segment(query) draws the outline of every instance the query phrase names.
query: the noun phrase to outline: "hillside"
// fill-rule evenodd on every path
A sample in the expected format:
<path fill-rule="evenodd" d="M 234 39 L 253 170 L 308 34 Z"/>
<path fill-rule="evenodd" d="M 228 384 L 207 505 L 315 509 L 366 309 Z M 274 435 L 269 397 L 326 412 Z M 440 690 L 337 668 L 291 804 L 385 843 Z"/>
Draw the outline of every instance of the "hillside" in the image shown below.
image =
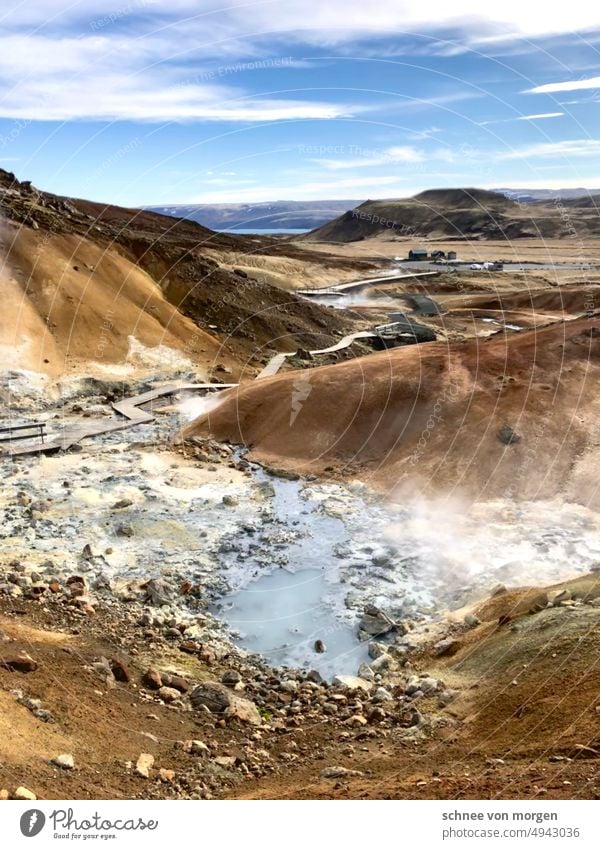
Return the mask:
<path fill-rule="evenodd" d="M 314 304 L 308 304 L 268 282 L 254 279 L 247 271 L 231 262 L 234 256 L 242 266 L 249 266 L 258 255 L 263 269 L 274 271 L 291 264 L 301 281 L 304 269 L 329 268 L 328 258 L 308 256 L 291 245 L 287 255 L 271 241 L 216 234 L 195 223 L 151 213 L 51 195 L 0 170 L 2 273 L 0 287 L 5 303 L 0 324 L 0 343 L 4 365 L 57 376 L 82 368 L 103 371 L 110 367 L 145 362 L 151 367 L 199 368 L 202 375 L 219 362 L 236 372 L 254 359 L 259 366 L 265 356 L 264 349 L 277 340 L 277 348 L 319 343 L 329 344 L 352 324 L 344 317 Z M 289 260 L 301 252 L 303 261 Z"/>
<path fill-rule="evenodd" d="M 183 218 L 216 230 L 256 229 L 261 230 L 284 229 L 300 229 L 309 230 L 320 226 L 359 204 L 361 200 L 319 200 L 317 201 L 278 201 L 248 204 L 210 204 L 151 206 L 145 209 L 159 213 Z"/>
<path fill-rule="evenodd" d="M 581 237 L 600 234 L 600 218 L 593 204 L 585 204 L 581 201 L 563 202 L 574 210 L 571 216 L 574 220 L 566 221 L 558 204 L 518 202 L 495 192 L 472 188 L 428 190 L 408 199 L 368 201 L 325 225 L 299 237 L 303 241 L 343 243 L 383 236 L 390 239 L 413 237 L 429 238 L 482 239 L 560 238 L 569 236 L 574 226 Z"/>
<path fill-rule="evenodd" d="M 252 446 L 252 455 L 271 464 L 311 472 L 326 470 L 362 479 L 398 497 L 457 492 L 480 500 L 510 493 L 515 497 L 530 498 L 549 497 L 568 490 L 573 499 L 592 504 L 599 500 L 593 465 L 598 459 L 594 439 L 598 400 L 594 387 L 600 376 L 600 318 L 581 318 L 536 330 L 442 345 L 435 343 L 400 348 L 305 372 L 301 409 L 292 420 L 289 415 L 299 375 L 286 374 L 240 386 L 211 414 L 207 423 L 201 420 L 188 427 L 187 435 L 209 430 L 215 437 Z M 513 429 L 519 438 L 507 445 L 497 436 L 504 424 Z"/>

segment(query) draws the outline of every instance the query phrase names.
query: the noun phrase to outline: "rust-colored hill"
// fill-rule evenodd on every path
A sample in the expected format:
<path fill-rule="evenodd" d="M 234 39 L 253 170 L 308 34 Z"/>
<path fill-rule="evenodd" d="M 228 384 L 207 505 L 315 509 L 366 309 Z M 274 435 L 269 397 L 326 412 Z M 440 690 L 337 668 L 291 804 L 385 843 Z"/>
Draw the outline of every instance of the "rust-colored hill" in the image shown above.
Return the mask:
<path fill-rule="evenodd" d="M 213 232 L 195 223 L 140 210 L 115 207 L 48 194 L 16 179 L 13 174 L 0 170 L 0 196 L 3 218 L 0 224 L 2 317 L 0 321 L 0 348 L 4 365 L 57 376 L 78 369 L 92 370 L 131 361 L 132 352 L 156 366 L 193 366 L 206 373 L 216 362 L 227 363 L 235 372 L 249 364 L 262 365 L 266 349 L 328 346 L 353 323 L 341 314 L 304 301 L 267 282 L 253 279 L 246 271 L 231 264 L 231 255 L 242 259 L 260 253 L 276 267 L 286 248 L 273 240 L 248 239 Z M 306 255 L 290 244 L 287 255 Z M 313 260 L 328 266 L 330 261 L 317 255 Z"/>
<path fill-rule="evenodd" d="M 274 465 L 308 471 L 334 471 L 366 480 L 400 499 L 421 494 L 455 493 L 481 499 L 499 496 L 529 498 L 549 497 L 561 491 L 584 503 L 597 503 L 598 484 L 593 462 L 597 461 L 598 380 L 600 376 L 600 317 L 574 319 L 536 330 L 450 344 L 432 343 L 400 348 L 309 371 L 284 374 L 242 385 L 211 413 L 209 421 L 198 421 L 189 426 L 187 435 L 210 430 L 216 437 L 251 446 L 253 456 Z"/>

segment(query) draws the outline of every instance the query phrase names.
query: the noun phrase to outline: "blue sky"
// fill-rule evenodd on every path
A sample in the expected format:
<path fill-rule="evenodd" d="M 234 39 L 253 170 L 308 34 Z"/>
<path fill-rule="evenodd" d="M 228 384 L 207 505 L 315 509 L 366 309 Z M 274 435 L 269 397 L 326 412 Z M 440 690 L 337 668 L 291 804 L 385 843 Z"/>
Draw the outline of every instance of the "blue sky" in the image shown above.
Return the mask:
<path fill-rule="evenodd" d="M 584 186 L 600 189 L 600 15 L 587 0 L 560 5 L 504 0 L 493 12 L 470 0 L 380 0 L 373 5 L 361 0 L 269 0 L 224 6 L 207 0 L 20 0 L 4 0 L 0 12 L 0 166 L 49 191 L 128 205 L 408 196 L 427 187 L 457 186 L 554 188 Z"/>

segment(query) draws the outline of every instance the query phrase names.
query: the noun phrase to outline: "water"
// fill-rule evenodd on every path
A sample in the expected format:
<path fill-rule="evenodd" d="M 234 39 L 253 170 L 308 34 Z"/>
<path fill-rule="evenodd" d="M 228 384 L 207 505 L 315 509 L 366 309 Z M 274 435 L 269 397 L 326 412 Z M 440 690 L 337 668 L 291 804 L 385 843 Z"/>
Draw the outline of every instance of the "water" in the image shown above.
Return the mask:
<path fill-rule="evenodd" d="M 294 572 L 281 568 L 247 585 L 245 589 L 224 598 L 222 614 L 230 626 L 240 633 L 239 644 L 255 652 L 260 653 L 274 666 L 290 666 L 317 670 L 325 677 L 329 678 L 336 674 L 355 674 L 360 663 L 367 659 L 366 645 L 357 640 L 356 629 L 337 619 L 331 605 L 324 601 L 329 591 L 323 570 L 304 569 Z M 323 640 L 327 652 L 319 653 L 314 649 L 315 640 Z"/>
<path fill-rule="evenodd" d="M 217 231 L 226 233 L 248 235 L 291 235 L 307 233 L 309 230 L 305 228 L 239 228 L 235 227 Z"/>

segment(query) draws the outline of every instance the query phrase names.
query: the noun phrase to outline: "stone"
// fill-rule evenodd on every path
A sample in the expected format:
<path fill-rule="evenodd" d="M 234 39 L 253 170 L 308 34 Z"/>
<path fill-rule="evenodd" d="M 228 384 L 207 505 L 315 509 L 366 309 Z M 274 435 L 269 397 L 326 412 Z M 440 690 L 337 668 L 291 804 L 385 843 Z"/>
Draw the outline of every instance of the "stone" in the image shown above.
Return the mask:
<path fill-rule="evenodd" d="M 234 756 L 219 756 L 213 759 L 213 763 L 222 768 L 226 769 L 230 769 L 235 765 L 236 759 Z"/>
<path fill-rule="evenodd" d="M 5 789 L 5 788 L 1 788 L 3 789 L 0 789 L 0 800 L 8 800 L 10 795 L 8 790 Z"/>
<path fill-rule="evenodd" d="M 172 687 L 163 686 L 156 692 L 159 698 L 166 703 L 172 703 L 176 701 L 182 697 L 180 691 Z"/>
<path fill-rule="evenodd" d="M 319 639 L 317 639 L 314 644 L 314 648 L 315 652 L 320 653 L 325 653 L 327 649 L 323 641 Z"/>
<path fill-rule="evenodd" d="M 124 498 L 119 500 L 113 504 L 111 509 L 115 510 L 122 509 L 126 508 L 133 505 L 133 501 L 129 499 Z"/>
<path fill-rule="evenodd" d="M 109 662 L 111 670 L 115 679 L 120 682 L 125 683 L 129 683 L 131 680 L 131 676 L 127 667 L 123 661 L 113 657 Z"/>
<path fill-rule="evenodd" d="M 27 788 L 23 786 L 18 786 L 12 795 L 13 800 L 20 800 L 35 801 L 37 798 L 36 794 L 31 791 Z"/>
<path fill-rule="evenodd" d="M 228 506 L 238 506 L 239 502 L 238 498 L 232 495 L 227 495 L 227 494 L 222 497 L 222 501 L 223 505 Z"/>
<path fill-rule="evenodd" d="M 221 682 L 225 685 L 231 688 L 235 687 L 237 684 L 241 683 L 242 679 L 241 674 L 236 670 L 228 670 L 222 674 Z"/>
<path fill-rule="evenodd" d="M 373 682 L 375 679 L 375 673 L 369 664 L 365 663 L 361 663 L 358 669 L 358 676 L 363 679 L 367 681 Z"/>
<path fill-rule="evenodd" d="M 163 683 L 159 672 L 153 668 L 149 668 L 144 674 L 142 679 L 142 683 L 148 688 L 154 690 L 159 690 L 163 685 Z"/>
<path fill-rule="evenodd" d="M 358 726 L 362 726 L 366 725 L 368 721 L 366 717 L 360 714 L 354 714 L 344 721 L 344 725 Z"/>
<path fill-rule="evenodd" d="M 223 714 L 228 717 L 232 717 L 256 726 L 262 724 L 262 719 L 255 704 L 232 693 L 225 685 L 215 682 L 204 682 L 193 688 L 190 693 L 190 701 L 195 710 L 206 706 L 212 713 Z"/>
<path fill-rule="evenodd" d="M 298 684 L 296 681 L 289 679 L 291 680 L 285 680 L 280 683 L 280 690 L 289 693 L 293 693 L 297 692 L 298 688 Z"/>
<path fill-rule="evenodd" d="M 333 679 L 333 684 L 345 690 L 362 690 L 365 692 L 370 692 L 373 686 L 371 683 L 360 677 L 347 675 L 336 675 Z"/>
<path fill-rule="evenodd" d="M 397 629 L 397 624 L 386 614 L 374 605 L 366 605 L 363 615 L 359 623 L 359 630 L 370 636 L 380 636 Z"/>
<path fill-rule="evenodd" d="M 378 642 L 373 641 L 369 643 L 368 650 L 369 658 L 376 659 L 388 652 L 388 647 Z"/>
<path fill-rule="evenodd" d="M 162 673 L 162 679 L 163 685 L 177 690 L 181 693 L 186 693 L 189 689 L 189 682 L 181 676 L 175 674 L 173 675 L 166 673 Z"/>
<path fill-rule="evenodd" d="M 74 769 L 75 764 L 73 755 L 69 754 L 60 754 L 51 760 L 52 764 L 66 770 L 70 770 Z"/>
<path fill-rule="evenodd" d="M 116 529 L 117 536 L 129 538 L 134 535 L 134 531 L 131 525 L 127 524 L 119 524 Z"/>
<path fill-rule="evenodd" d="M 139 775 L 145 778 L 150 778 L 150 771 L 154 763 L 154 755 L 147 753 L 141 753 L 137 760 L 135 769 Z"/>
<path fill-rule="evenodd" d="M 363 774 L 361 771 L 347 768 L 340 766 L 329 766 L 320 771 L 320 775 L 322 778 L 331 779 L 341 778 L 347 776 L 358 776 Z"/>
<path fill-rule="evenodd" d="M 175 774 L 174 770 L 170 769 L 160 768 L 159 771 L 159 777 L 161 781 L 166 782 L 171 782 L 175 779 Z"/>
<path fill-rule="evenodd" d="M 481 624 L 481 620 L 475 615 L 471 613 L 465 615 L 464 622 L 468 627 L 472 628 L 476 627 Z"/>
<path fill-rule="evenodd" d="M 503 424 L 497 433 L 497 437 L 499 441 L 506 445 L 515 444 L 521 441 L 521 437 L 513 429 L 513 428 L 506 424 Z"/>
<path fill-rule="evenodd" d="M 437 656 L 451 656 L 457 653 L 461 646 L 461 641 L 450 637 L 448 637 L 437 642 L 434 646 L 434 651 Z"/>
<path fill-rule="evenodd" d="M 11 671 L 16 671 L 24 674 L 32 672 L 38 668 L 38 664 L 30 655 L 25 652 L 21 652 L 17 655 L 0 658 L 0 666 L 1 666 Z"/>
<path fill-rule="evenodd" d="M 388 690 L 383 687 L 378 687 L 373 695 L 373 700 L 380 702 L 385 701 L 389 701 L 393 700 L 393 696 Z"/>
<path fill-rule="evenodd" d="M 183 743 L 183 747 L 184 751 L 190 754 L 195 755 L 201 755 L 210 754 L 210 750 L 208 746 L 202 741 L 198 740 L 188 740 Z"/>

